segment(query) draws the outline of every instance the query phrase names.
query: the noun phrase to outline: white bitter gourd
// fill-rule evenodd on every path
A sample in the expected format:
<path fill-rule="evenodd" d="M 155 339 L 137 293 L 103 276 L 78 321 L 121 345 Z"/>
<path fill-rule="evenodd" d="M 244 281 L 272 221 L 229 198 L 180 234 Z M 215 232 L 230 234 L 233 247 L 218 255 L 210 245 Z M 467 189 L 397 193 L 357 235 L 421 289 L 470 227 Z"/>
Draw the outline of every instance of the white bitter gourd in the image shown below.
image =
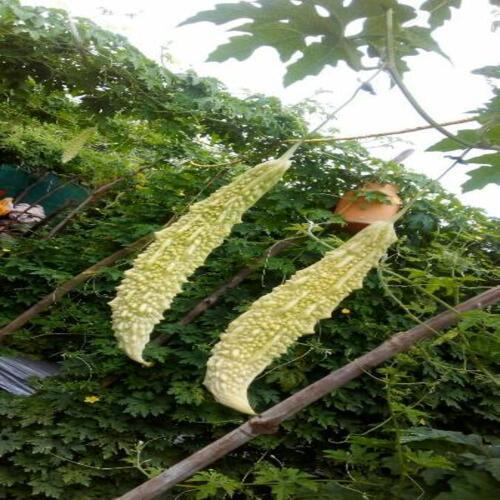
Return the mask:
<path fill-rule="evenodd" d="M 115 298 L 111 301 L 113 329 L 121 347 L 131 359 L 148 366 L 142 355 L 145 346 L 149 341 L 151 332 L 191 274 L 202 265 L 212 250 L 219 246 L 229 234 L 233 226 L 241 221 L 242 215 L 250 207 L 279 181 L 290 165 L 290 158 L 297 147 L 292 147 L 281 158 L 262 163 L 243 173 L 229 184 L 221 188 L 207 198 L 191 206 L 188 212 L 172 225 L 155 233 L 155 240 L 147 249 L 136 258 L 131 269 L 125 271 L 125 277 L 117 288 L 118 292 Z"/>
<path fill-rule="evenodd" d="M 245 413 L 254 414 L 247 397 L 248 388 L 252 381 L 277 357 L 285 353 L 289 346 L 302 335 L 314 332 L 315 325 L 321 319 L 329 317 L 338 304 L 354 290 L 362 287 L 363 280 L 371 268 L 375 267 L 389 246 L 397 240 L 392 222 L 375 222 L 361 231 L 339 247 L 327 253 L 320 261 L 298 272 L 287 281 L 253 303 L 247 311 L 231 322 L 212 351 L 212 355 L 208 361 L 204 384 L 220 403 Z"/>

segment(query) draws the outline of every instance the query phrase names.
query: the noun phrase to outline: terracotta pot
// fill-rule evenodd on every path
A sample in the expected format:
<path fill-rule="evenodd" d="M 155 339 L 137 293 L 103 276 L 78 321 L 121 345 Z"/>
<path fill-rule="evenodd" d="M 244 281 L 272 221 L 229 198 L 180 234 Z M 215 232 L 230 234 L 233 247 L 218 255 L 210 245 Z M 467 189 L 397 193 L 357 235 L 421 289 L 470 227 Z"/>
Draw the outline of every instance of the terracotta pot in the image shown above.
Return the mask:
<path fill-rule="evenodd" d="M 388 220 L 396 214 L 400 209 L 402 205 L 402 201 L 397 194 L 398 187 L 392 184 L 366 183 L 356 192 L 352 191 L 346 192 L 336 205 L 334 213 L 342 215 L 347 222 L 346 229 L 350 232 L 357 232 L 372 223 L 381 220 Z M 377 201 L 369 201 L 363 196 L 358 193 L 363 192 L 373 191 L 385 194 L 390 202 L 390 204 L 384 203 Z"/>

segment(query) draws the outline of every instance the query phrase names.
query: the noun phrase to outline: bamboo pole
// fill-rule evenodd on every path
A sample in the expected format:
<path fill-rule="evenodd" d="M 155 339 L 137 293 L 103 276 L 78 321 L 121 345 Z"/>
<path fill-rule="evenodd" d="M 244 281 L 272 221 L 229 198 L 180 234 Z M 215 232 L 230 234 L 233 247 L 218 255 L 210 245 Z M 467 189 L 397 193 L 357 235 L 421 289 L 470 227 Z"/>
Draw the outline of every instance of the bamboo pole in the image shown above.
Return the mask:
<path fill-rule="evenodd" d="M 500 301 L 500 286 L 488 290 L 455 307 L 455 310 L 447 310 L 403 333 L 397 333 L 374 349 L 301 390 L 257 416 L 252 418 L 242 425 L 156 476 L 114 500 L 147 500 L 152 499 L 165 492 L 192 475 L 238 448 L 259 435 L 274 433 L 282 422 L 336 389 L 344 385 L 399 353 L 406 351 L 417 343 L 434 335 L 438 331 L 450 326 L 458 321 L 458 313 L 486 307 Z"/>

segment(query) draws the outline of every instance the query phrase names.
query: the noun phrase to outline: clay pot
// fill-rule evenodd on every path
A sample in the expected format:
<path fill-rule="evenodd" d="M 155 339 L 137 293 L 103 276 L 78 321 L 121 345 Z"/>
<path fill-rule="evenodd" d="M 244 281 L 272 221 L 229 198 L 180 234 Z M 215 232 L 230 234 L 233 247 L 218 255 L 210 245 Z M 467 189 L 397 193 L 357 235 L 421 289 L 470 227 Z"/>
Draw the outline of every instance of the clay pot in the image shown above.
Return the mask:
<path fill-rule="evenodd" d="M 353 191 L 346 192 L 336 205 L 334 212 L 343 216 L 347 223 L 345 227 L 348 231 L 354 233 L 359 231 L 373 222 L 384 220 L 388 220 L 396 214 L 400 209 L 402 205 L 402 201 L 397 194 L 398 188 L 396 185 L 375 183 L 365 183 L 357 192 L 357 194 Z M 358 194 L 361 192 L 379 192 L 386 195 L 390 204 L 384 203 L 377 201 L 369 201 L 363 196 Z"/>

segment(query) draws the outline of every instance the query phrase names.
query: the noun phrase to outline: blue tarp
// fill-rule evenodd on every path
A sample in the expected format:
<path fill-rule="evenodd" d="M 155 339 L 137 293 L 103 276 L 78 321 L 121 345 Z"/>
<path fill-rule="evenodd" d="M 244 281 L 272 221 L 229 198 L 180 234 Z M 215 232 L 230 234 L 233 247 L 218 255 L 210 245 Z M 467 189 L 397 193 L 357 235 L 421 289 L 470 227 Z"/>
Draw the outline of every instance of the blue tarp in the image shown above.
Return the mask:
<path fill-rule="evenodd" d="M 33 394 L 37 391 L 26 382 L 30 377 L 36 377 L 43 378 L 59 374 L 59 365 L 43 361 L 33 360 L 25 358 L 0 356 L 0 388 L 16 395 L 28 396 Z"/>

